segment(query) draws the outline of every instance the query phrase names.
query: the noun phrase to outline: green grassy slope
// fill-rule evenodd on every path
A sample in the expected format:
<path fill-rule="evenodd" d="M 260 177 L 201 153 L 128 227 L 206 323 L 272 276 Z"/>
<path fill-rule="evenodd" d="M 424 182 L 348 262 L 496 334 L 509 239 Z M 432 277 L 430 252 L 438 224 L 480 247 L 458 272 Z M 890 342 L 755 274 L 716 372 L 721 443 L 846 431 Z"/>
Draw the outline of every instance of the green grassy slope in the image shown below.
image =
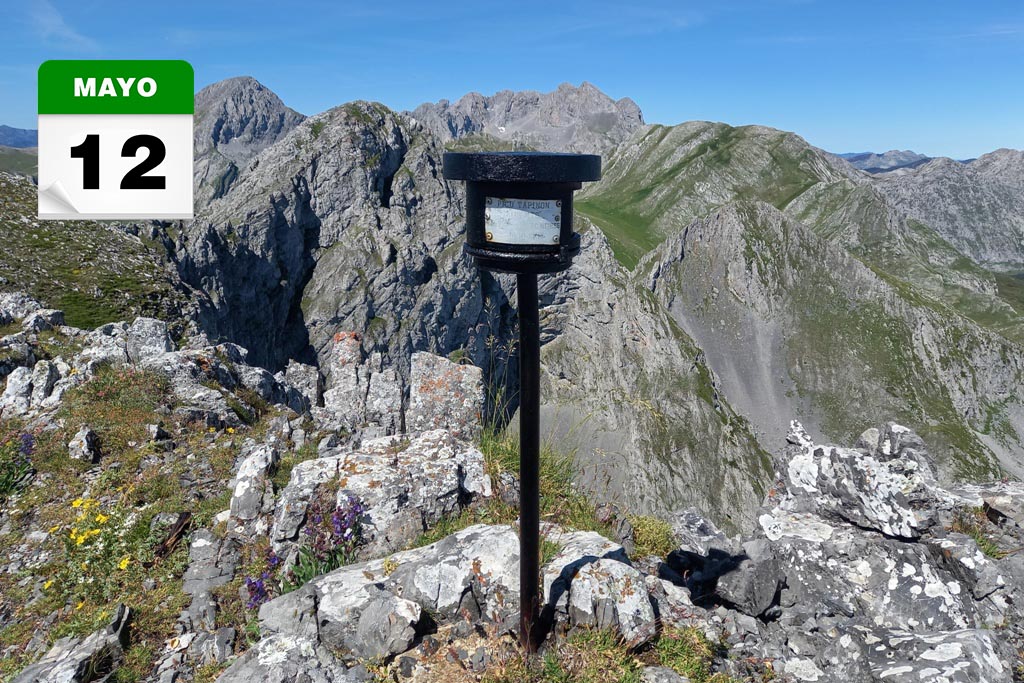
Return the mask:
<path fill-rule="evenodd" d="M 0 145 L 0 171 L 4 171 L 21 175 L 37 175 L 38 157 L 35 148 L 24 148 L 26 149 L 8 147 Z"/>
<path fill-rule="evenodd" d="M 112 321 L 130 319 L 143 314 L 172 318 L 181 305 L 181 294 L 175 290 L 176 278 L 163 267 L 164 251 L 158 244 L 147 242 L 104 224 L 87 221 L 41 221 L 36 216 L 36 186 L 25 178 L 0 173 L 0 239 L 4 246 L 0 251 L 0 291 L 24 291 L 38 298 L 46 305 L 64 310 L 68 324 L 88 329 Z"/>

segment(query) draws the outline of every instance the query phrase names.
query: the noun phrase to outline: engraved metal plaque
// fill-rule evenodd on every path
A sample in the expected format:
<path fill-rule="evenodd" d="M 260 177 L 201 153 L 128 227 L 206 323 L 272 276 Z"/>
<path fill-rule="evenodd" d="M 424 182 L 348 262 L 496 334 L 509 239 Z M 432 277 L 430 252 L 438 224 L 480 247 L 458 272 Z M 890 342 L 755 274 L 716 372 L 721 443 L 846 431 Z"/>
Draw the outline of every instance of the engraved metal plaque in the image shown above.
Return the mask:
<path fill-rule="evenodd" d="M 552 199 L 529 199 L 486 197 L 485 225 L 486 241 L 491 242 L 509 244 L 550 245 L 558 244 L 561 226 L 561 201 Z"/>

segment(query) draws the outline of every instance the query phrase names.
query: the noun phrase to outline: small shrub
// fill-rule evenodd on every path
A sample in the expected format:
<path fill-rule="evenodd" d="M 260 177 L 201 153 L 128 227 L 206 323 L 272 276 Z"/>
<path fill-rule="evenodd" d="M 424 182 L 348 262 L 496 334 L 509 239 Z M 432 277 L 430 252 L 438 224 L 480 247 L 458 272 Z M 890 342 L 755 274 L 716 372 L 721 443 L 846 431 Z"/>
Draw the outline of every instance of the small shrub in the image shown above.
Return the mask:
<path fill-rule="evenodd" d="M 703 632 L 695 628 L 680 629 L 666 629 L 655 645 L 654 650 L 660 665 L 667 667 L 688 678 L 694 683 L 733 683 L 734 679 L 723 673 L 712 674 L 711 670 L 716 653 L 715 645 L 709 640 Z"/>
<path fill-rule="evenodd" d="M 994 559 L 1000 559 L 1007 554 L 999 548 L 998 544 L 986 534 L 986 527 L 990 524 L 984 508 L 973 508 L 958 511 L 955 515 L 951 530 L 955 532 L 962 533 L 972 538 L 985 555 Z"/>
<path fill-rule="evenodd" d="M 635 554 L 638 558 L 653 555 L 663 558 L 677 548 L 673 535 L 671 525 L 664 521 L 650 516 L 637 515 L 628 517 L 634 531 Z"/>

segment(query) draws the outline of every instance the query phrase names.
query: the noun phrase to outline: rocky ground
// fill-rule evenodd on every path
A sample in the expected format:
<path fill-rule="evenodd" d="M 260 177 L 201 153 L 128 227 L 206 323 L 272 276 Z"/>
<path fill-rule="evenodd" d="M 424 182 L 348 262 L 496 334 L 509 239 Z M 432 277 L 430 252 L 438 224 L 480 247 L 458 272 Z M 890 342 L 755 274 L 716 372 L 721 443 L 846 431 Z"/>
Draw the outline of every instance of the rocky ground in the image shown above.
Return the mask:
<path fill-rule="evenodd" d="M 331 389 L 323 392 L 321 370 L 294 362 L 276 375 L 247 363 L 245 349 L 194 337 L 177 346 L 160 320 L 140 318 L 87 331 L 65 325 L 62 314 L 21 293 L 0 296 L 0 580 L 0 675 L 6 681 L 521 681 L 1021 681 L 1024 640 L 1024 486 L 1009 481 L 941 488 L 927 447 L 913 431 L 893 423 L 866 430 L 854 448 L 818 445 L 794 422 L 751 532 L 728 538 L 695 509 L 681 510 L 666 521 L 630 514 L 628 504 L 598 506 L 571 486 L 571 458 L 546 448 L 542 473 L 544 626 L 548 634 L 538 659 L 525 660 L 513 639 L 519 602 L 515 441 L 482 429 L 482 371 L 423 352 L 412 355 L 408 397 L 395 372 L 378 357 L 363 355 L 356 334 L 336 334 L 330 359 Z"/>

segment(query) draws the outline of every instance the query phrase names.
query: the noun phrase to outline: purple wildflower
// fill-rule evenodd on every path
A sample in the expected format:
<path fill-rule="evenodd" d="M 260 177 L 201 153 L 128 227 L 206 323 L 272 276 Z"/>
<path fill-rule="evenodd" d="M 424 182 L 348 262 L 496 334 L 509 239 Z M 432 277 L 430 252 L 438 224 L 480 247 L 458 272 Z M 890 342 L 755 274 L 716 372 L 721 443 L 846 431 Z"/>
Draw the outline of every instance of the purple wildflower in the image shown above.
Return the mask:
<path fill-rule="evenodd" d="M 35 443 L 35 439 L 33 435 L 29 433 L 23 433 L 20 438 L 19 453 L 23 458 L 27 459 L 33 454 Z"/>
<path fill-rule="evenodd" d="M 245 584 L 249 594 L 249 598 L 246 604 L 248 609 L 257 609 L 261 605 L 269 600 L 269 596 L 265 582 L 269 577 L 269 573 L 265 572 L 257 580 L 250 577 L 246 577 Z"/>

